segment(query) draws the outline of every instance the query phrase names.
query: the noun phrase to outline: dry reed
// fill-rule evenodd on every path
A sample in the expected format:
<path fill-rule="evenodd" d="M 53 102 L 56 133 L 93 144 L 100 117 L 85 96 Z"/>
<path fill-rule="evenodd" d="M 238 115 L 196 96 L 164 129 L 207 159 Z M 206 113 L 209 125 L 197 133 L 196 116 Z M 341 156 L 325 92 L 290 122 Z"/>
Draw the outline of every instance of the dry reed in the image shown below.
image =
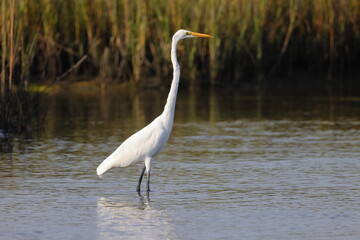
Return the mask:
<path fill-rule="evenodd" d="M 171 36 L 179 27 L 212 34 L 216 37 L 210 41 L 188 41 L 183 43 L 179 50 L 181 62 L 185 62 L 183 69 L 184 82 L 188 84 L 215 84 L 219 83 L 234 84 L 249 78 L 262 79 L 269 76 L 294 74 L 298 71 L 306 71 L 310 73 L 333 75 L 350 73 L 359 66 L 360 42 L 360 2 L 356 0 L 252 0 L 231 0 L 227 1 L 205 0 L 176 0 L 172 1 L 158 0 L 75 0 L 54 1 L 50 0 L 31 1 L 27 0 L 2 0 L 0 4 L 0 42 L 0 68 L 1 90 L 10 89 L 14 83 L 25 87 L 29 81 L 40 84 L 52 81 L 71 68 L 73 76 L 84 75 L 98 75 L 113 82 L 133 81 L 137 83 L 146 83 L 150 78 L 172 75 L 169 55 Z M 76 65 L 86 55 L 86 60 Z"/>

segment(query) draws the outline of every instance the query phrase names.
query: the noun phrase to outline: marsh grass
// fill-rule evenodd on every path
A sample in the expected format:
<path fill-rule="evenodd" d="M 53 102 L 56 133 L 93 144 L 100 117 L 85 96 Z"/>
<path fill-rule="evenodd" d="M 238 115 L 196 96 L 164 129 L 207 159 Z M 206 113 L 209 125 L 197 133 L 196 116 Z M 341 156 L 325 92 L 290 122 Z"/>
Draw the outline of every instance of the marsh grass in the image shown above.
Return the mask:
<path fill-rule="evenodd" d="M 125 82 L 146 83 L 151 79 L 171 75 L 171 66 L 169 53 L 172 34 L 180 28 L 212 34 L 216 37 L 208 41 L 199 40 L 183 42 L 179 48 L 180 62 L 185 63 L 182 68 L 185 84 L 237 84 L 245 79 L 256 79 L 257 81 L 274 76 L 285 76 L 294 74 L 298 71 L 326 75 L 330 78 L 334 75 L 343 75 L 353 71 L 359 66 L 360 42 L 360 2 L 356 0 L 252 0 L 231 0 L 227 1 L 207 0 L 176 0 L 172 1 L 156 0 L 66 0 L 62 1 L 42 0 L 2 0 L 0 6 L 0 29 L 1 37 L 0 52 L 1 90 L 9 89 L 15 84 L 25 86 L 31 81 L 39 84 L 56 81 L 65 72 L 71 69 L 71 75 L 98 75 L 110 82 Z"/>

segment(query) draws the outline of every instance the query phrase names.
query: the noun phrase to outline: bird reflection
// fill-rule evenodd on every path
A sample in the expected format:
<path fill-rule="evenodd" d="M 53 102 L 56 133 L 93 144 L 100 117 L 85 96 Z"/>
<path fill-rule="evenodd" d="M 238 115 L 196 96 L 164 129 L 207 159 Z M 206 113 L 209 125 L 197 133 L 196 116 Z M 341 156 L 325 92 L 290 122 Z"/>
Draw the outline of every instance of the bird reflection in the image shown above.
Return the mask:
<path fill-rule="evenodd" d="M 123 237 L 127 239 L 135 238 L 138 239 L 150 239 L 169 238 L 173 238 L 174 232 L 171 222 L 167 214 L 162 210 L 158 210 L 150 205 L 149 195 L 143 196 L 139 193 L 137 197 L 110 197 L 112 198 L 98 197 L 97 202 L 98 228 L 100 232 L 101 238 L 108 239 Z M 139 228 L 141 225 L 141 231 Z"/>
<path fill-rule="evenodd" d="M 146 201 L 147 204 L 149 204 L 150 200 L 150 196 L 149 192 L 146 192 L 145 198 L 143 197 L 140 191 L 137 191 L 137 193 L 139 197 L 139 198 L 143 203 L 144 205 Z"/>

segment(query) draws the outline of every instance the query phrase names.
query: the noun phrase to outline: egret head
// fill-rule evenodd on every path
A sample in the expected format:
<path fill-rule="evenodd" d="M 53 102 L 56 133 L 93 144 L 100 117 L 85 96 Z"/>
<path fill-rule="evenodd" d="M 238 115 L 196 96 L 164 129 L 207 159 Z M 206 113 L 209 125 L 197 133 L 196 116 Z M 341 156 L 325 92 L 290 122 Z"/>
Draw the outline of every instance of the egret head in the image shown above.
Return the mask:
<path fill-rule="evenodd" d="M 179 40 L 189 38 L 200 37 L 204 38 L 208 38 L 212 37 L 211 35 L 199 33 L 186 30 L 182 29 L 180 29 L 174 34 L 173 39 L 174 40 Z"/>

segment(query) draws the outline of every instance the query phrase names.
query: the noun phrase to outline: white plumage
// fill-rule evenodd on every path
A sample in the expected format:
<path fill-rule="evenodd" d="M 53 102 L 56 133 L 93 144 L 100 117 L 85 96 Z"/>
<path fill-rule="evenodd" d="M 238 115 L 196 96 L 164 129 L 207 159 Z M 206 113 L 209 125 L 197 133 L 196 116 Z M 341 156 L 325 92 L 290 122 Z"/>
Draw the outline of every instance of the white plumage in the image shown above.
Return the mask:
<path fill-rule="evenodd" d="M 165 145 L 170 133 L 171 129 L 165 127 L 163 123 L 162 115 L 161 115 L 148 125 L 141 130 L 135 133 L 127 139 L 109 156 L 101 163 L 97 169 L 97 174 L 100 176 L 109 170 L 114 167 L 126 167 L 134 163 L 144 159 L 148 157 L 152 157 L 158 153 L 163 147 Z M 147 173 L 149 170 L 147 167 Z"/>
<path fill-rule="evenodd" d="M 211 37 L 210 35 L 193 32 L 181 29 L 175 33 L 172 39 L 171 58 L 174 70 L 173 79 L 167 101 L 162 114 L 155 119 L 148 125 L 128 138 L 110 155 L 98 166 L 96 174 L 100 176 L 114 167 L 126 167 L 138 161 L 144 161 L 145 165 L 142 171 L 137 187 L 137 191 L 140 191 L 140 186 L 145 170 L 146 170 L 148 176 L 147 191 L 149 191 L 150 175 L 150 171 L 152 159 L 165 145 L 168 139 L 172 129 L 175 109 L 177 92 L 180 75 L 180 67 L 177 60 L 176 53 L 177 42 L 182 39 L 196 37 Z"/>

